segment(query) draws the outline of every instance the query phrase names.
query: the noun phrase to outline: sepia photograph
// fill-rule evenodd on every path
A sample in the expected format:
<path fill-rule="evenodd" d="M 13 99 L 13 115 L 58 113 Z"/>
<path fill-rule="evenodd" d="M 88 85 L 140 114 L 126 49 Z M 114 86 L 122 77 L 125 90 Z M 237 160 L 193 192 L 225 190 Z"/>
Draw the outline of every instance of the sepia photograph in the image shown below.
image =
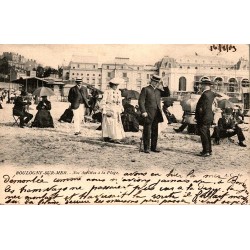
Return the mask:
<path fill-rule="evenodd" d="M 0 200 L 1 204 L 142 204 L 249 204 L 249 95 L 250 91 L 249 74 L 249 45 L 239 44 L 112 44 L 94 44 L 82 45 L 78 44 L 12 45 L 0 44 L 1 60 L 0 66 L 1 82 L 1 141 L 8 141 L 9 147 L 1 147 L 1 181 Z"/>
<path fill-rule="evenodd" d="M 244 1 L 231 2 L 205 1 L 129 1 L 49 1 L 35 2 L 30 0 L 18 1 L 14 0 L 1 2 L 0 57 L 0 219 L 1 249 L 42 249 L 112 249 L 190 249 L 194 250 L 227 249 L 248 249 L 249 201 L 250 172 L 249 163 L 249 65 L 248 10 Z"/>

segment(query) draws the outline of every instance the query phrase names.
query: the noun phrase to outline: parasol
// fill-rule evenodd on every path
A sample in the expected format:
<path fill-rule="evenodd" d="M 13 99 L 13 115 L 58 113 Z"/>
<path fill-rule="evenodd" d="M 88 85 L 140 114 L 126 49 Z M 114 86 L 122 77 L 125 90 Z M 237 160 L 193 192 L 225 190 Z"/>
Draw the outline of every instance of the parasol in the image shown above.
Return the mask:
<path fill-rule="evenodd" d="M 233 108 L 234 106 L 234 104 L 228 100 L 224 100 L 226 99 L 218 101 L 218 108 L 224 109 L 229 108 Z"/>
<path fill-rule="evenodd" d="M 229 96 L 221 92 L 217 92 L 217 96 L 218 94 L 217 99 L 218 100 L 225 100 L 223 99 L 228 100 L 230 97 Z"/>
<path fill-rule="evenodd" d="M 42 96 L 51 96 L 56 94 L 49 88 L 47 87 L 40 87 L 36 89 L 33 93 L 33 95 L 41 97 Z"/>
<path fill-rule="evenodd" d="M 120 89 L 122 97 L 125 97 L 126 99 L 130 99 L 129 98 L 134 100 L 138 100 L 139 98 L 139 92 L 135 91 L 136 90 L 121 89 Z"/>
<path fill-rule="evenodd" d="M 239 103 L 239 99 L 236 97 L 230 97 L 229 100 L 231 103 Z"/>

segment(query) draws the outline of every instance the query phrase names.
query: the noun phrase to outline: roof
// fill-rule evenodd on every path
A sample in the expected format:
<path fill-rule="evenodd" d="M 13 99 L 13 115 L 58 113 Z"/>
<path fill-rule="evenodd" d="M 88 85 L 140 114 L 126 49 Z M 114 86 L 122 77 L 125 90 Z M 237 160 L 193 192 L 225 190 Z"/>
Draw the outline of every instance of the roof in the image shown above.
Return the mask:
<path fill-rule="evenodd" d="M 21 77 L 21 78 L 14 80 L 10 81 L 14 83 L 18 83 L 28 80 L 37 80 L 42 81 L 48 83 L 48 81 L 42 78 L 36 77 L 24 77 L 26 78 Z"/>

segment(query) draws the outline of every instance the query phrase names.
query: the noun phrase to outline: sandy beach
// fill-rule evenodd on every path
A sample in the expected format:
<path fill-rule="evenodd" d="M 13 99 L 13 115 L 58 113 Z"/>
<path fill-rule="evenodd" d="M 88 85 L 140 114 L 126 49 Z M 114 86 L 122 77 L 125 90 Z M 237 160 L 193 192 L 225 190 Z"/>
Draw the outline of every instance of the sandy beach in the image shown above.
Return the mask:
<path fill-rule="evenodd" d="M 134 133 L 130 132 L 126 133 L 126 137 L 123 144 L 120 145 L 103 142 L 101 138 L 101 131 L 95 130 L 100 124 L 88 122 L 82 125 L 82 134 L 78 136 L 74 135 L 73 124 L 57 122 L 59 118 L 68 106 L 68 102 L 60 102 L 52 101 L 52 108 L 51 113 L 55 124 L 55 128 L 20 128 L 13 124 L 12 110 L 13 104 L 4 104 L 0 112 L 0 133 L 1 139 L 0 166 L 23 167 L 29 169 L 40 166 L 51 169 L 55 166 L 62 166 L 66 168 L 79 167 L 94 169 L 96 168 L 116 170 L 126 170 L 137 171 L 145 169 L 156 169 L 168 170 L 174 168 L 180 171 L 187 171 L 192 169 L 202 172 L 231 172 L 235 171 L 250 174 L 249 165 L 249 130 L 244 132 L 248 147 L 244 148 L 237 146 L 238 141 L 236 136 L 233 137 L 234 142 L 222 141 L 221 145 L 213 145 L 213 155 L 207 158 L 196 156 L 201 150 L 201 145 L 199 136 L 195 135 L 190 135 L 185 131 L 182 133 L 174 133 L 173 128 L 178 128 L 180 124 L 174 124 L 168 125 L 165 121 L 161 126 L 161 132 L 158 145 L 162 152 L 149 154 L 139 153 L 139 149 L 141 132 Z M 35 104 L 30 107 L 30 113 L 36 114 Z M 250 117 L 246 117 L 247 122 Z"/>

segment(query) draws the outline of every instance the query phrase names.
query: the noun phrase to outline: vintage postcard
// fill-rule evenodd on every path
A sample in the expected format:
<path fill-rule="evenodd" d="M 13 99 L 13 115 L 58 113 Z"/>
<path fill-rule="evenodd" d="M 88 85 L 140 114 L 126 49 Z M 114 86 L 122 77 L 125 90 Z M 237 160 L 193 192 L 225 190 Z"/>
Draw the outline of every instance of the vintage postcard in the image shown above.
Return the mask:
<path fill-rule="evenodd" d="M 0 205 L 56 205 L 75 204 L 124 205 L 224 204 L 249 205 L 250 180 L 249 149 L 250 145 L 249 124 L 250 89 L 249 48 L 248 44 L 126 44 L 50 44 L 44 45 L 0 44 L 0 135 L 1 139 L 0 162 Z"/>

